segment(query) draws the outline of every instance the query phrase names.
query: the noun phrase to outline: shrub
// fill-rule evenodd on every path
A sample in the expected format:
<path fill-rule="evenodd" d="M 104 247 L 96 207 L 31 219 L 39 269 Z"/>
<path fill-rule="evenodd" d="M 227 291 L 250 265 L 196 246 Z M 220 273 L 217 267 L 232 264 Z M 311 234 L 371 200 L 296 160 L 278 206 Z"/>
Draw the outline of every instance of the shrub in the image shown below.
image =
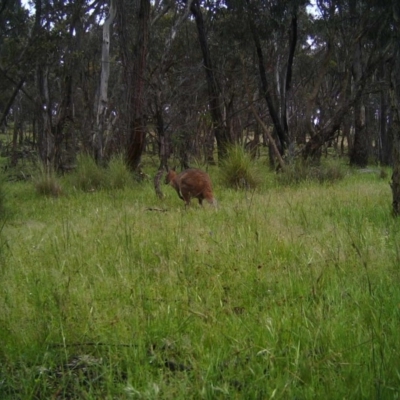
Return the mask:
<path fill-rule="evenodd" d="M 7 213 L 6 200 L 6 196 L 4 186 L 4 177 L 0 177 L 0 228 L 2 227 L 4 222 L 6 219 Z"/>
<path fill-rule="evenodd" d="M 33 178 L 33 182 L 37 193 L 41 195 L 52 197 L 57 197 L 62 194 L 62 189 L 60 184 L 58 178 L 54 172 L 53 169 L 46 166 L 41 162 L 40 162 L 36 173 Z"/>
<path fill-rule="evenodd" d="M 327 159 L 317 168 L 312 169 L 313 174 L 315 179 L 320 183 L 332 183 L 343 179 L 346 174 L 344 166 L 340 160 L 334 159 Z"/>
<path fill-rule="evenodd" d="M 343 179 L 346 173 L 343 165 L 337 160 L 325 160 L 319 165 L 310 164 L 302 160 L 298 160 L 293 163 L 286 166 L 285 170 L 280 172 L 277 176 L 278 183 L 285 186 L 294 185 L 307 181 L 315 181 L 321 183 L 331 183 Z"/>
<path fill-rule="evenodd" d="M 107 186 L 112 189 L 121 189 L 125 187 L 130 186 L 133 182 L 133 176 L 128 168 L 122 155 L 117 155 L 112 158 L 109 163 L 107 170 Z"/>
<path fill-rule="evenodd" d="M 260 173 L 254 163 L 250 156 L 241 145 L 234 145 L 230 147 L 229 146 L 226 157 L 223 161 L 221 167 L 221 177 L 222 181 L 226 186 L 238 189 L 253 189 L 259 186 L 261 182 L 261 178 Z"/>
<path fill-rule="evenodd" d="M 102 187 L 106 186 L 107 178 L 107 174 L 105 169 L 96 164 L 95 160 L 90 155 L 86 154 L 80 154 L 77 158 L 77 168 L 69 178 L 72 185 L 79 189 L 85 191 L 89 191 L 99 189 Z"/>

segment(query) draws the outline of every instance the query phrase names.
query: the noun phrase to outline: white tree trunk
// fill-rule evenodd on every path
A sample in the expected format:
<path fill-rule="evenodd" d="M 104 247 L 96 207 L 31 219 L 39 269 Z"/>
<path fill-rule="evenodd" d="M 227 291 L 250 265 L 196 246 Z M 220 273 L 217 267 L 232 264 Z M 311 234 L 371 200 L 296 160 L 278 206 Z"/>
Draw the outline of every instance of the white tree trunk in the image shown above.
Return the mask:
<path fill-rule="evenodd" d="M 110 45 L 110 28 L 115 18 L 116 12 L 115 0 L 110 0 L 110 6 L 109 13 L 103 25 L 102 59 L 101 60 L 101 77 L 97 109 L 96 130 L 94 136 L 94 141 L 95 157 L 98 162 L 101 162 L 103 158 L 103 149 L 104 145 L 103 140 L 103 135 L 105 123 L 105 119 L 108 102 L 108 84 L 110 69 L 109 53 Z"/>

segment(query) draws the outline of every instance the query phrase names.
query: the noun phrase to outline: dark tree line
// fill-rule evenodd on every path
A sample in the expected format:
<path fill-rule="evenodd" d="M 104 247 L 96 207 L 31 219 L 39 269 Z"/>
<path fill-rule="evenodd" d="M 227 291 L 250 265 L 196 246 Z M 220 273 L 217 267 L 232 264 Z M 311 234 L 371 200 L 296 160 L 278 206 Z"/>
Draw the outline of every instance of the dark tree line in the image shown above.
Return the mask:
<path fill-rule="evenodd" d="M 58 171 L 74 163 L 78 151 L 90 152 L 100 164 L 117 152 L 123 152 L 132 171 L 139 169 L 143 153 L 159 155 L 161 171 L 172 155 L 185 167 L 195 157 L 213 163 L 223 158 L 230 143 L 243 143 L 255 155 L 260 144 L 268 145 L 271 165 L 290 162 L 297 157 L 318 161 L 327 146 L 335 146 L 338 153 L 348 157 L 351 165 L 363 167 L 372 162 L 394 166 L 393 189 L 396 193 L 397 166 L 400 157 L 397 144 L 399 127 L 399 6 L 395 0 L 317 0 L 312 9 L 306 0 L 265 1 L 233 0 L 204 1 L 126 0 L 32 0 L 28 8 L 18 0 L 0 0 L 0 123 L 11 164 L 17 163 L 21 146 L 28 146 L 47 164 Z"/>

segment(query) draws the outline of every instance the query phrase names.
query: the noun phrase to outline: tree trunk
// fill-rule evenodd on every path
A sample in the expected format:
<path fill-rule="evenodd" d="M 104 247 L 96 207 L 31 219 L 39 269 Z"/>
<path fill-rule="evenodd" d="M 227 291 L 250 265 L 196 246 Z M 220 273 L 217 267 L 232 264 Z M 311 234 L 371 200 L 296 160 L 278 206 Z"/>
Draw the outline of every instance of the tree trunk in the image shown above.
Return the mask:
<path fill-rule="evenodd" d="M 201 12 L 199 0 L 193 0 L 190 7 L 191 12 L 195 19 L 198 35 L 200 45 L 203 57 L 203 63 L 205 70 L 207 82 L 209 105 L 215 137 L 217 142 L 218 158 L 220 162 L 226 155 L 227 146 L 231 141 L 225 125 L 223 119 L 220 101 L 219 98 L 219 91 L 217 82 L 213 68 L 206 35 L 202 13 Z"/>
<path fill-rule="evenodd" d="M 382 89 L 380 93 L 379 121 L 379 162 L 383 165 L 387 166 L 391 165 L 392 161 L 391 152 L 392 147 L 391 138 L 389 134 L 388 123 L 389 112 L 388 107 L 388 101 L 387 90 Z M 387 69 L 383 66 L 381 69 L 381 75 L 380 77 L 382 81 L 387 81 Z"/>
<path fill-rule="evenodd" d="M 189 0 L 182 15 L 175 21 L 165 41 L 164 48 L 159 68 L 159 75 L 158 77 L 159 87 L 156 91 L 155 100 L 156 108 L 155 115 L 158 139 L 158 151 L 160 162 L 158 170 L 154 178 L 154 186 L 156 194 L 159 198 L 163 198 L 163 193 L 161 189 L 161 183 L 163 174 L 168 168 L 168 160 L 171 154 L 171 139 L 169 133 L 166 131 L 164 121 L 163 110 L 165 105 L 163 99 L 162 84 L 166 79 L 166 72 L 168 68 L 168 57 L 170 57 L 171 47 L 178 31 L 183 23 L 187 18 L 190 12 L 190 7 L 192 0 Z"/>
<path fill-rule="evenodd" d="M 393 170 L 391 186 L 392 190 L 392 209 L 395 216 L 400 216 L 400 4 L 397 0 L 393 0 L 394 33 L 393 42 L 393 59 L 391 75 L 390 90 L 390 94 L 393 119 L 392 123 L 393 139 L 393 151 L 392 155 L 393 159 Z"/>
<path fill-rule="evenodd" d="M 51 130 L 52 124 L 52 117 L 51 113 L 52 107 L 50 103 L 50 99 L 48 87 L 48 74 L 49 72 L 47 67 L 44 68 L 38 64 L 36 73 L 37 87 L 39 95 L 38 96 L 37 118 L 38 124 L 38 148 L 41 161 L 48 166 L 51 162 L 54 149 L 53 139 Z"/>
<path fill-rule="evenodd" d="M 15 99 L 25 82 L 25 77 L 22 77 L 16 86 L 4 110 L 0 119 L 0 126 L 2 126 L 5 122 L 9 112 L 13 104 Z"/>
<path fill-rule="evenodd" d="M 281 118 L 284 131 L 288 142 L 291 142 L 293 139 L 290 134 L 289 126 L 288 121 L 290 117 L 288 112 L 289 106 L 288 100 L 291 98 L 292 92 L 292 72 L 294 57 L 297 41 L 297 32 L 298 28 L 297 23 L 297 8 L 295 8 L 292 15 L 291 21 L 291 25 L 289 33 L 289 52 L 287 65 L 286 70 L 286 75 L 285 79 L 284 92 L 282 93 L 283 99 L 282 116 Z M 293 7 L 297 7 L 296 5 Z"/>
<path fill-rule="evenodd" d="M 150 0 L 140 0 L 137 43 L 134 60 L 133 70 L 132 72 L 133 76 L 131 100 L 131 112 L 133 116 L 133 123 L 130 128 L 127 153 L 127 164 L 132 171 L 138 170 L 145 144 L 146 125 L 144 113 L 145 93 L 145 80 L 146 60 L 148 48 L 149 32 L 150 4 Z"/>
<path fill-rule="evenodd" d="M 267 105 L 279 142 L 278 148 L 281 155 L 283 155 L 289 141 L 289 129 L 287 119 L 287 99 L 291 89 L 292 73 L 292 69 L 297 39 L 297 10 L 294 10 L 291 22 L 291 28 L 289 34 L 289 53 L 286 71 L 284 90 L 282 94 L 285 97 L 282 99 L 282 120 L 280 119 L 279 114 L 273 101 L 273 97 L 271 91 L 266 72 L 263 51 L 258 31 L 253 19 L 250 1 L 247 0 L 248 10 L 248 20 L 250 28 L 255 45 L 258 58 L 258 64 L 261 83 L 262 94 L 266 101 Z"/>
<path fill-rule="evenodd" d="M 21 114 L 20 104 L 16 104 L 16 105 L 13 110 L 14 116 L 14 123 L 13 132 L 12 145 L 11 160 L 10 164 L 13 168 L 17 165 L 18 159 L 18 138 L 22 129 L 21 122 L 21 118 L 20 114 Z M 16 102 L 19 103 L 21 102 Z"/>
<path fill-rule="evenodd" d="M 359 99 L 354 105 L 354 141 L 352 150 L 350 154 L 350 165 L 365 168 L 368 163 L 368 140 L 366 128 L 366 124 L 365 107 L 363 103 L 363 98 L 361 95 Z M 361 44 L 359 40 L 355 49 L 355 53 L 352 71 L 355 84 L 357 84 L 361 79 L 363 74 L 362 69 L 362 63 Z M 353 14 L 356 12 L 353 9 Z"/>
<path fill-rule="evenodd" d="M 101 164 L 103 161 L 103 149 L 104 145 L 103 134 L 107 120 L 105 122 L 108 103 L 108 84 L 110 69 L 109 51 L 110 47 L 110 28 L 114 20 L 116 12 L 115 2 L 114 0 L 110 0 L 110 6 L 109 13 L 103 25 L 103 40 L 102 44 L 101 77 L 99 94 L 97 111 L 96 130 L 94 137 L 94 153 L 96 161 Z"/>
<path fill-rule="evenodd" d="M 350 154 L 350 165 L 362 168 L 365 168 L 368 164 L 368 140 L 366 127 L 366 123 L 365 108 L 360 99 L 360 104 L 355 104 L 354 109 L 354 140 L 352 150 Z"/>
<path fill-rule="evenodd" d="M 158 107 L 156 111 L 156 117 L 158 138 L 159 152 L 160 163 L 157 174 L 155 175 L 154 182 L 154 186 L 156 194 L 160 199 L 164 197 L 163 193 L 161 189 L 161 181 L 164 171 L 166 171 L 168 167 L 168 159 L 170 155 L 170 141 L 167 135 L 165 130 L 163 116 L 161 107 Z"/>

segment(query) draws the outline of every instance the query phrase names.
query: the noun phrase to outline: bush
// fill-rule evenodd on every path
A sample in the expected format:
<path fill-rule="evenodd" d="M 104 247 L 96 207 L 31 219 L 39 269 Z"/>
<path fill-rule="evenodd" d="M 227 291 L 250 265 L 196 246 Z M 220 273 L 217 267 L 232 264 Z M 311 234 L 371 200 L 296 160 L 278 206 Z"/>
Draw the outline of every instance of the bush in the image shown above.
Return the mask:
<path fill-rule="evenodd" d="M 80 154 L 77 159 L 77 168 L 68 178 L 69 183 L 76 188 L 85 191 L 91 191 L 101 189 L 120 189 L 129 186 L 133 183 L 133 176 L 128 168 L 122 155 L 117 155 L 112 158 L 106 168 L 98 165 L 95 161 L 94 158 L 87 154 Z"/>
<path fill-rule="evenodd" d="M 107 170 L 107 186 L 112 189 L 121 189 L 125 187 L 130 186 L 133 182 L 133 176 L 128 168 L 122 155 L 117 155 L 110 160 Z"/>
<path fill-rule="evenodd" d="M 72 185 L 81 190 L 86 191 L 96 190 L 102 187 L 107 186 L 107 173 L 105 169 L 96 164 L 95 160 L 90 155 L 86 154 L 80 154 L 77 158 L 77 168 L 69 178 Z"/>
<path fill-rule="evenodd" d="M 0 229 L 3 225 L 5 220 L 6 220 L 7 214 L 6 200 L 6 196 L 4 188 L 4 177 L 0 177 Z"/>
<path fill-rule="evenodd" d="M 261 178 L 260 173 L 254 163 L 250 156 L 241 145 L 234 145 L 228 148 L 227 155 L 223 161 L 221 167 L 221 177 L 222 181 L 226 186 L 237 189 L 253 189 L 259 186 L 261 182 Z"/>
<path fill-rule="evenodd" d="M 62 189 L 58 179 L 52 168 L 47 167 L 40 161 L 36 174 L 33 178 L 33 182 L 37 193 L 41 195 L 52 197 L 59 197 L 62 193 Z"/>
<path fill-rule="evenodd" d="M 343 179 L 346 173 L 344 167 L 339 160 L 326 160 L 317 166 L 309 164 L 301 159 L 291 164 L 286 166 L 285 170 L 280 172 L 277 176 L 278 183 L 286 186 L 298 184 L 307 181 L 315 181 L 321 183 L 331 183 Z"/>

